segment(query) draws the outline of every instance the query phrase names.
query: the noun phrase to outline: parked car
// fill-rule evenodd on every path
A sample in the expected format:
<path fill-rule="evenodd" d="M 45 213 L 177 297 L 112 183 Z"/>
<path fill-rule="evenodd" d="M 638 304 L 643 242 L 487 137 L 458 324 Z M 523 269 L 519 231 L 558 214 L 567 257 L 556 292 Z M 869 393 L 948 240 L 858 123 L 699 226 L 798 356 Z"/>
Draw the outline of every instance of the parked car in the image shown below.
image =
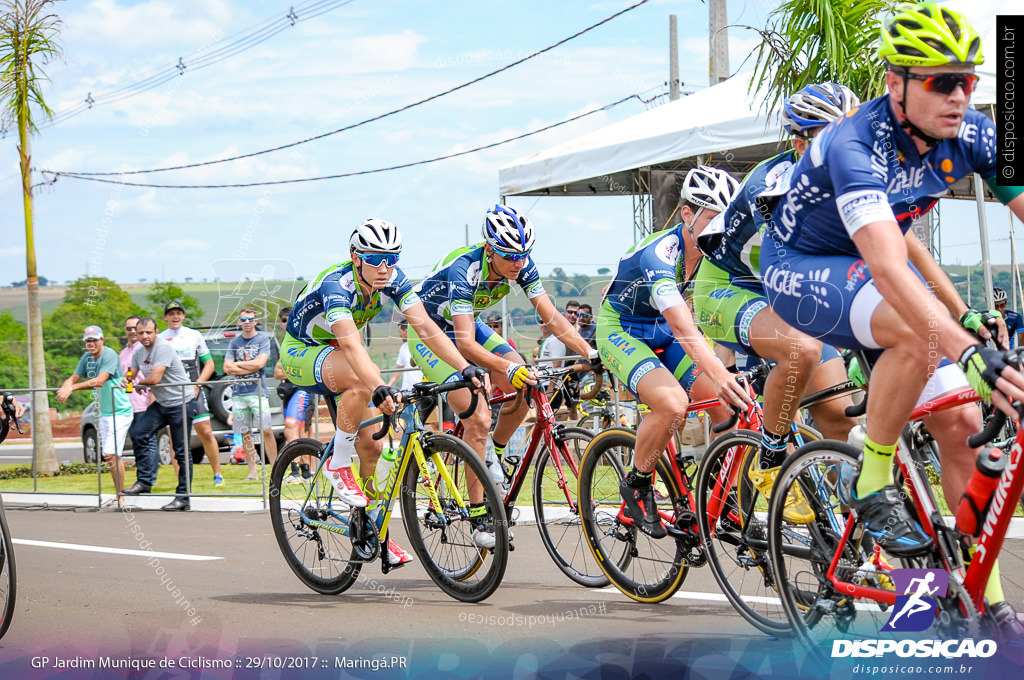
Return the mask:
<path fill-rule="evenodd" d="M 232 403 L 232 387 L 230 382 L 203 386 L 210 408 L 212 429 L 221 450 L 230 449 L 232 442 L 232 428 L 229 423 Z M 284 418 L 281 401 L 275 390 L 280 381 L 273 377 L 274 367 L 279 359 L 280 348 L 278 340 L 272 333 L 263 333 L 271 338 L 271 353 L 263 373 L 267 384 L 272 428 L 279 445 L 283 445 Z M 224 374 L 223 369 L 224 356 L 232 339 L 242 332 L 236 328 L 197 328 L 203 333 L 215 364 L 215 370 L 211 382 L 231 377 Z M 82 413 L 82 438 L 87 462 L 94 462 L 98 445 L 98 404 L 94 402 Z M 161 464 L 170 464 L 172 452 L 169 436 L 165 430 L 158 443 Z M 194 464 L 203 461 L 205 453 L 200 440 L 193 430 L 189 440 Z M 87 441 L 87 427 L 92 447 L 91 455 Z M 126 451 L 130 445 L 130 437 L 126 444 Z"/>
<path fill-rule="evenodd" d="M 98 426 L 99 422 L 98 401 L 93 401 L 83 410 L 80 429 L 83 448 L 83 455 L 85 463 L 97 463 L 99 444 Z M 158 436 L 158 450 L 161 464 L 170 465 L 173 455 L 169 430 L 164 429 Z M 131 437 L 125 437 L 125 456 L 134 456 Z"/>

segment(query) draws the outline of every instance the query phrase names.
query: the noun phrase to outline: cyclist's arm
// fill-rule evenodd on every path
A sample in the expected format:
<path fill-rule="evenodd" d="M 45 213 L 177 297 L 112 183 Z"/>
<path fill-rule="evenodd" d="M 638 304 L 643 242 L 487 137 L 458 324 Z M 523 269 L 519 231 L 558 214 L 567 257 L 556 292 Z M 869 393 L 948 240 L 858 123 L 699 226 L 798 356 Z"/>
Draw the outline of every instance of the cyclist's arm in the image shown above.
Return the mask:
<path fill-rule="evenodd" d="M 948 276 L 942 269 L 928 250 L 910 229 L 904 236 L 907 247 L 910 262 L 914 265 L 927 283 L 930 290 L 948 310 L 954 319 L 959 319 L 969 308 L 956 290 Z M 1000 316 L 997 320 L 999 326 L 998 339 L 999 345 L 1004 347 L 1008 346 L 1008 337 L 1003 320 Z M 991 333 L 982 325 L 978 331 L 984 339 L 991 339 Z"/>
<path fill-rule="evenodd" d="M 704 336 L 697 330 L 690 311 L 685 303 L 681 303 L 662 309 L 662 314 L 672 331 L 676 339 L 688 355 L 708 376 L 718 388 L 719 397 L 724 398 L 736 405 L 748 403 L 749 397 L 745 389 L 737 382 L 718 358 Z"/>
<path fill-rule="evenodd" d="M 417 302 L 405 310 L 404 315 L 416 333 L 433 352 L 446 363 L 460 371 L 467 367 L 470 363 L 465 356 L 465 352 L 460 354 L 460 350 L 440 329 L 428 315 L 422 302 Z M 452 319 L 468 318 L 472 328 L 476 329 L 473 315 L 457 315 Z M 487 356 L 493 356 L 477 343 L 473 340 L 474 344 Z M 473 361 L 480 367 L 484 364 Z"/>
<path fill-rule="evenodd" d="M 547 294 L 544 293 L 530 299 L 541 320 L 548 325 L 549 330 L 568 348 L 576 354 L 585 358 L 589 356 L 591 349 L 590 345 L 580 336 L 578 332 L 556 308 Z"/>
<path fill-rule="evenodd" d="M 349 318 L 342 318 L 331 325 L 331 330 L 338 344 L 338 348 L 355 377 L 367 387 L 372 390 L 384 383 L 378 368 L 371 360 L 362 342 L 359 331 L 354 322 Z"/>

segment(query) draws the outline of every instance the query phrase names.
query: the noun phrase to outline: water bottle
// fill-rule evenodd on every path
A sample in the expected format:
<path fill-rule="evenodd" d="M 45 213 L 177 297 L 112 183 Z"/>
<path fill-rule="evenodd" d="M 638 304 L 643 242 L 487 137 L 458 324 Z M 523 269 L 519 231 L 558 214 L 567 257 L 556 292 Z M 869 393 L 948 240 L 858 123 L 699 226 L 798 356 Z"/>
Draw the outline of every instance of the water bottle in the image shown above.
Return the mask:
<path fill-rule="evenodd" d="M 1006 466 L 1006 458 L 1001 450 L 993 447 L 979 453 L 976 463 L 976 468 L 969 481 L 960 502 L 956 517 L 957 527 L 966 534 L 974 536 L 979 533 L 982 521 L 986 513 L 998 482 Z"/>
<path fill-rule="evenodd" d="M 863 451 L 866 437 L 866 424 L 860 423 L 853 428 L 852 428 L 848 436 L 848 443 L 858 451 Z"/>
<path fill-rule="evenodd" d="M 382 453 L 377 463 L 374 475 L 374 497 L 378 497 L 386 487 L 388 478 L 397 461 L 397 454 L 392 448 L 385 448 Z"/>
<path fill-rule="evenodd" d="M 496 453 L 492 438 L 488 436 L 486 446 L 485 461 L 492 477 L 500 489 L 505 482 L 505 478 L 501 463 Z"/>

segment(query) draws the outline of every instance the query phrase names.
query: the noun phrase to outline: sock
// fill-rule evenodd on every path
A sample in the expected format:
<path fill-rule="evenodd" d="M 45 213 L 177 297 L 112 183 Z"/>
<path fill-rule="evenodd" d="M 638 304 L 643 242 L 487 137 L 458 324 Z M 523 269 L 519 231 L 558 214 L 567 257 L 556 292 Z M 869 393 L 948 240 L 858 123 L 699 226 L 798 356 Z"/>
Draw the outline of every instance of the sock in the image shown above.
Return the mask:
<path fill-rule="evenodd" d="M 865 436 L 864 448 L 860 472 L 855 485 L 855 493 L 858 498 L 862 498 L 883 488 L 894 483 L 893 472 L 893 458 L 896 448 L 896 442 L 889 445 L 880 445 L 873 441 L 869 436 Z"/>
<path fill-rule="evenodd" d="M 759 467 L 763 470 L 770 469 L 781 465 L 785 456 L 787 441 L 787 434 L 779 435 L 769 432 L 767 429 L 762 432 L 761 449 L 759 459 Z"/>
<path fill-rule="evenodd" d="M 331 459 L 329 462 L 331 468 L 336 469 L 340 467 L 351 467 L 354 450 L 354 444 L 356 437 L 356 433 L 348 433 L 337 429 L 333 439 L 333 451 Z"/>
<path fill-rule="evenodd" d="M 494 450 L 495 454 L 499 461 L 501 461 L 504 453 L 507 446 L 507 443 L 499 445 L 497 442 L 493 442 L 494 444 Z"/>
<path fill-rule="evenodd" d="M 626 484 L 632 488 L 639 488 L 650 485 L 652 479 L 653 471 L 645 473 L 640 471 L 634 466 L 625 479 Z"/>

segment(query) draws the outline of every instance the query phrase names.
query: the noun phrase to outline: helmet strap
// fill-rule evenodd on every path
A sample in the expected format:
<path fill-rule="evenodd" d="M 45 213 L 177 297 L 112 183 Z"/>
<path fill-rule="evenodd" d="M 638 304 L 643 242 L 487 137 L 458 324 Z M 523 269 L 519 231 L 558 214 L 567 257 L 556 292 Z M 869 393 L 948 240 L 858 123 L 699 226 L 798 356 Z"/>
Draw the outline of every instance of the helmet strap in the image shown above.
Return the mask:
<path fill-rule="evenodd" d="M 907 76 L 910 70 L 905 68 L 898 72 L 902 75 L 904 89 L 900 104 L 902 111 L 903 119 L 900 124 L 902 128 L 906 130 L 909 135 L 916 137 L 922 141 L 930 148 L 934 147 L 939 143 L 939 139 L 931 136 L 922 130 L 911 121 L 908 114 L 906 104 L 907 93 L 910 79 Z"/>

